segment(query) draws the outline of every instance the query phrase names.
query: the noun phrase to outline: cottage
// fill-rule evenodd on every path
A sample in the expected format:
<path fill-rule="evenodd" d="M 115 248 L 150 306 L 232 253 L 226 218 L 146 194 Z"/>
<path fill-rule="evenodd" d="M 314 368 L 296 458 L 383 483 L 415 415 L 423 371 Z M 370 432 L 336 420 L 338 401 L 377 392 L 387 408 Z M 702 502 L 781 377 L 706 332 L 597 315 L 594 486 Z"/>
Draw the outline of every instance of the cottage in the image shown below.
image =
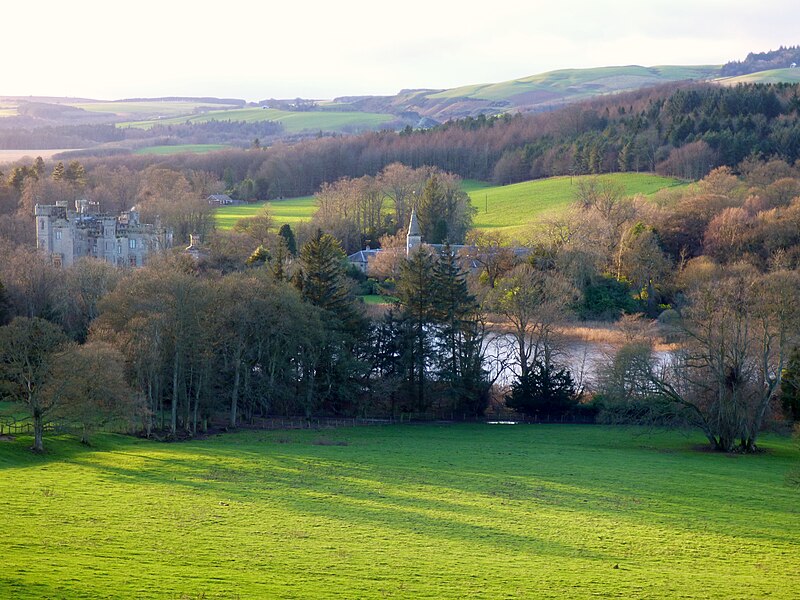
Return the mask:
<path fill-rule="evenodd" d="M 407 258 L 416 248 L 424 246 L 432 249 L 440 253 L 444 252 L 446 245 L 442 244 L 428 244 L 423 242 L 416 211 L 412 210 L 407 234 L 405 254 Z M 402 252 L 402 248 L 374 249 L 368 247 L 364 250 L 359 251 L 348 256 L 349 262 L 365 273 L 369 273 L 370 261 L 383 252 Z M 479 262 L 476 258 L 477 247 L 457 244 L 452 244 L 448 246 L 452 253 L 458 256 L 463 268 L 473 271 L 479 269 Z M 527 254 L 527 249 L 514 249 L 515 254 Z"/>
<path fill-rule="evenodd" d="M 208 196 L 207 200 L 211 206 L 236 206 L 244 204 L 244 202 L 240 200 L 235 200 L 231 198 L 225 194 L 213 194 Z"/>

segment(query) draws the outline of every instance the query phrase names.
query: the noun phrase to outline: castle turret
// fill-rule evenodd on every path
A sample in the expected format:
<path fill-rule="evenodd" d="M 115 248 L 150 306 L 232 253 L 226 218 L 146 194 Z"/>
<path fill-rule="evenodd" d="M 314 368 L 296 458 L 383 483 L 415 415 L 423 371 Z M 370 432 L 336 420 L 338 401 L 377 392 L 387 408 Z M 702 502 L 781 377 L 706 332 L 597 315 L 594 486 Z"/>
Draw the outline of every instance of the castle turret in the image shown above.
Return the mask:
<path fill-rule="evenodd" d="M 415 209 L 412 209 L 407 236 L 407 256 L 410 255 L 411 251 L 421 245 L 421 232 L 419 226 Z"/>

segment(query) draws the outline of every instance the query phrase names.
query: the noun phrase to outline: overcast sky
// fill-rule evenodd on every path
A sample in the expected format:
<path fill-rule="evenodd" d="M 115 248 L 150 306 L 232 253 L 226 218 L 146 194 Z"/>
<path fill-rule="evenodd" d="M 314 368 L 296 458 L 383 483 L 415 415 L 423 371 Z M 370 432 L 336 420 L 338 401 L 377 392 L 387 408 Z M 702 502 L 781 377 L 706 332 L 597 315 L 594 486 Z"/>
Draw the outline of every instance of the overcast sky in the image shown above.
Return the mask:
<path fill-rule="evenodd" d="M 405 0 L 397 3 L 374 0 L 257 0 L 139 0 L 124 3 L 111 0 L 4 2 L 0 40 L 4 52 L 0 95 L 46 95 L 114 99 L 138 96 L 217 96 L 258 100 L 271 97 L 331 98 L 347 94 L 393 94 L 404 88 L 446 88 L 475 83 L 497 82 L 557 69 L 616 65 L 717 64 L 745 57 L 748 52 L 800 44 L 800 18 L 797 0 L 635 0 L 465 1 Z"/>

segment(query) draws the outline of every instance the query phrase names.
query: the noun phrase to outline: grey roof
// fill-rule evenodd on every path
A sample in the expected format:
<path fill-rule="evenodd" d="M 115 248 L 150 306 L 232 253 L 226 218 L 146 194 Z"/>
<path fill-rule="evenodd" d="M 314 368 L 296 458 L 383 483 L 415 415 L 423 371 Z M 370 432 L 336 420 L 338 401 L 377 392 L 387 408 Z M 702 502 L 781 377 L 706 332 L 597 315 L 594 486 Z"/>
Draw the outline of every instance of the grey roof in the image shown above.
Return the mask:
<path fill-rule="evenodd" d="M 407 236 L 421 236 L 421 233 L 418 222 L 415 209 L 412 209 L 412 211 L 410 219 L 408 232 Z"/>
<path fill-rule="evenodd" d="M 371 249 L 367 250 L 362 250 L 352 254 L 347 257 L 350 262 L 360 262 L 366 264 L 368 261 L 369 257 L 377 255 L 381 250 L 379 249 Z"/>
<path fill-rule="evenodd" d="M 230 205 L 243 204 L 243 201 L 239 200 L 235 200 L 226 194 L 212 194 L 206 199 L 211 203 L 216 203 L 222 205 Z"/>

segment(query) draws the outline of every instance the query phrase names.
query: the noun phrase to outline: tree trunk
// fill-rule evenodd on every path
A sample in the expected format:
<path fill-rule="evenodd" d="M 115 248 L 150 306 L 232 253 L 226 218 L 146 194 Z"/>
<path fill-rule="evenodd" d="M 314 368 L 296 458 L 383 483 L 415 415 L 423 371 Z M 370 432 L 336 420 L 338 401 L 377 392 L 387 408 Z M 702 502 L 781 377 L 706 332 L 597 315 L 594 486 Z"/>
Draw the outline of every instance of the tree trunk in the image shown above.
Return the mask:
<path fill-rule="evenodd" d="M 240 363 L 237 361 L 235 369 L 234 383 L 231 395 L 231 403 L 229 424 L 231 428 L 236 428 L 237 424 L 238 400 L 238 395 L 240 380 Z"/>
<path fill-rule="evenodd" d="M 38 410 L 34 410 L 33 416 L 34 434 L 34 444 L 32 448 L 34 452 L 40 453 L 44 452 L 43 443 L 44 424 L 42 413 Z"/>
<path fill-rule="evenodd" d="M 173 379 L 172 383 L 173 387 L 172 400 L 171 414 L 170 431 L 173 436 L 176 435 L 177 425 L 177 413 L 179 393 L 178 390 L 179 360 L 179 355 L 176 350 L 174 358 L 173 373 Z"/>
<path fill-rule="evenodd" d="M 200 378 L 196 388 L 192 419 L 192 434 L 197 435 L 198 412 L 200 396 L 201 394 L 202 378 Z"/>

